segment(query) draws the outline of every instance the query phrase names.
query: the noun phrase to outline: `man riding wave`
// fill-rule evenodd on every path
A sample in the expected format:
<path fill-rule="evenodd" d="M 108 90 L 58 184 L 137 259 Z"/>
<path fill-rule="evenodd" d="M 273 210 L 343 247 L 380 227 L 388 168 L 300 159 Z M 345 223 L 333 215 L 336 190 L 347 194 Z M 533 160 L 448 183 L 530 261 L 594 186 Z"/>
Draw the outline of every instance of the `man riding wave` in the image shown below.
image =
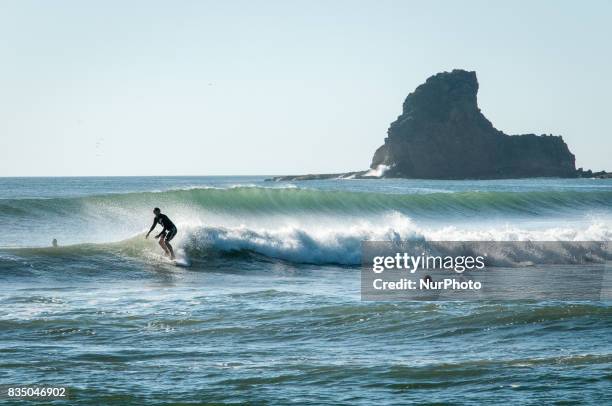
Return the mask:
<path fill-rule="evenodd" d="M 173 260 L 175 257 L 173 249 L 169 242 L 175 237 L 177 233 L 177 229 L 173 222 L 164 214 L 162 214 L 160 209 L 156 207 L 153 211 L 155 217 L 152 225 L 145 238 L 148 238 L 150 234 L 156 226 L 159 223 L 163 228 L 159 234 L 155 236 L 156 239 L 159 238 L 159 244 L 167 255 Z"/>

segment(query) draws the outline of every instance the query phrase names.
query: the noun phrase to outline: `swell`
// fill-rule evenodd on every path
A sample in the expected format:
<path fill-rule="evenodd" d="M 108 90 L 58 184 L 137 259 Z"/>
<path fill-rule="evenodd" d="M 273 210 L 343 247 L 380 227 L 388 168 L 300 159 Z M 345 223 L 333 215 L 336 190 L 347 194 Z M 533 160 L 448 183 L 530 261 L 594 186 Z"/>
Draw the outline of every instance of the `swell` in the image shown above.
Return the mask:
<path fill-rule="evenodd" d="M 47 215 L 58 215 L 69 216 L 90 208 L 127 211 L 158 206 L 199 208 L 218 213 L 267 214 L 283 214 L 310 213 L 328 214 L 351 213 L 371 213 L 395 211 L 411 215 L 433 216 L 454 214 L 461 215 L 479 215 L 484 212 L 503 214 L 537 215 L 557 213 L 561 211 L 583 211 L 593 209 L 609 209 L 612 205 L 612 191 L 541 191 L 519 192 L 473 192 L 410 194 L 393 194 L 362 192 L 328 191 L 305 189 L 246 187 L 227 189 L 205 188 L 159 192 L 129 193 L 70 198 L 34 199 L 0 199 L 0 217 L 43 217 Z"/>
<path fill-rule="evenodd" d="M 554 228 L 541 230 L 501 229 L 493 228 L 474 231 L 448 227 L 440 228 L 422 228 L 402 215 L 393 215 L 378 224 L 370 222 L 339 227 L 334 225 L 316 224 L 310 227 L 299 226 L 295 227 L 265 228 L 197 226 L 183 228 L 172 244 L 186 262 L 209 264 L 213 261 L 232 263 L 243 261 L 254 262 L 283 261 L 296 264 L 311 264 L 356 266 L 361 263 L 362 241 L 564 241 L 553 249 L 549 249 L 545 246 L 527 245 L 506 246 L 498 252 L 491 252 L 490 258 L 498 266 L 524 266 L 525 259 L 534 264 L 573 264 L 576 256 L 580 257 L 583 252 L 582 241 L 612 241 L 612 230 L 606 224 L 593 224 L 583 229 Z M 152 238 L 145 241 L 143 233 L 124 240 L 110 243 L 68 245 L 55 248 L 51 247 L 12 248 L 0 250 L 0 261 L 6 266 L 20 258 L 41 257 L 51 260 L 76 260 L 80 257 L 108 256 L 108 262 L 117 257 L 136 258 L 140 260 L 159 262 L 160 249 Z M 603 244 L 599 250 L 591 253 L 598 258 L 610 257 L 609 244 Z"/>

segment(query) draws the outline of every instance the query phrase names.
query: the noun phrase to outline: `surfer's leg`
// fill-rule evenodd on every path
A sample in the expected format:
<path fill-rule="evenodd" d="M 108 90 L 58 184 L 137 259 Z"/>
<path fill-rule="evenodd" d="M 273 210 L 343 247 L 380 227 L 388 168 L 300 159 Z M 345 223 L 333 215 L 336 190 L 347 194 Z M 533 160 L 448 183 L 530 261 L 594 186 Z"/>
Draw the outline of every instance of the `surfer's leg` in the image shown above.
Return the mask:
<path fill-rule="evenodd" d="M 170 243 L 166 241 L 165 244 L 167 248 L 169 251 L 170 259 L 175 259 L 175 255 L 173 251 L 173 248 Z"/>
<path fill-rule="evenodd" d="M 175 259 L 173 248 L 169 242 L 173 239 L 177 232 L 176 228 L 175 228 L 171 230 L 170 230 L 164 238 L 166 247 L 169 249 L 170 253 L 170 257 L 171 259 Z"/>
<path fill-rule="evenodd" d="M 165 239 L 165 235 L 160 236 L 158 243 L 164 251 L 166 255 L 171 255 L 171 254 L 166 245 Z"/>

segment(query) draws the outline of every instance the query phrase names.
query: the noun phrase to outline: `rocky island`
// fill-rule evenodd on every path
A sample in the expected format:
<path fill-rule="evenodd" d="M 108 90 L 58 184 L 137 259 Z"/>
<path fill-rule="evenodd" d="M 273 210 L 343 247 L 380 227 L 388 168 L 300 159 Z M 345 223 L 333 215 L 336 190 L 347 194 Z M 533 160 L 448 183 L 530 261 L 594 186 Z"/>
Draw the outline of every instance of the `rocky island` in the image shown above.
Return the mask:
<path fill-rule="evenodd" d="M 528 134 L 508 135 L 494 127 L 482 113 L 477 105 L 478 82 L 475 72 L 455 69 L 451 72 L 443 72 L 430 77 L 405 98 L 402 114 L 390 126 L 383 145 L 375 151 L 369 170 L 345 173 L 275 177 L 270 180 L 299 180 L 337 178 L 409 178 L 432 179 L 494 179 L 540 177 L 556 177 L 607 176 L 605 172 L 594 173 L 575 169 L 575 158 L 561 136 Z"/>

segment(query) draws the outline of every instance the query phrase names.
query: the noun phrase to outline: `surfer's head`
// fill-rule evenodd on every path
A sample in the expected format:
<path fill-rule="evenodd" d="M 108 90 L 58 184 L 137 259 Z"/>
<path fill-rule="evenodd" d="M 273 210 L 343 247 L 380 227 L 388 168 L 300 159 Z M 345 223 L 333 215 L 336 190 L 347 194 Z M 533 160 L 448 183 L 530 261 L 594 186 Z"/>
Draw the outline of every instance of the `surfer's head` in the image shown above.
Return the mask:
<path fill-rule="evenodd" d="M 157 207 L 153 209 L 153 212 L 156 216 L 160 214 L 161 212 L 161 210 Z"/>

